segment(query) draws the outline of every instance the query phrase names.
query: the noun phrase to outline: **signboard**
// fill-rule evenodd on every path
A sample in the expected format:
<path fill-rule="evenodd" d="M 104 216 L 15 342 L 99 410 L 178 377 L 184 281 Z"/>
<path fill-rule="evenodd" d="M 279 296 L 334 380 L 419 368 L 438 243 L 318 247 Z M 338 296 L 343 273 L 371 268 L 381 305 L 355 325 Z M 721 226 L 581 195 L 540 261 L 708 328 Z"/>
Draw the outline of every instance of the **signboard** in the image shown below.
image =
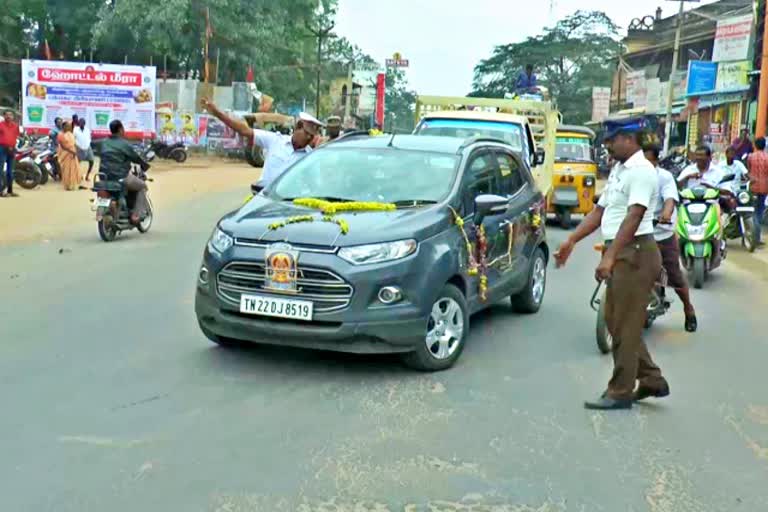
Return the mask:
<path fill-rule="evenodd" d="M 392 58 L 385 60 L 386 67 L 409 67 L 409 62 L 407 59 L 403 59 L 400 53 L 395 53 Z"/>
<path fill-rule="evenodd" d="M 151 66 L 137 66 L 98 64 L 79 62 L 22 60 L 23 107 L 23 126 L 33 132 L 46 133 L 54 126 L 55 117 L 70 118 L 75 114 L 85 119 L 95 136 L 109 135 L 109 122 L 117 118 L 122 121 L 128 137 L 136 138 L 151 137 L 155 132 L 156 68 Z"/>
<path fill-rule="evenodd" d="M 662 111 L 666 104 L 666 96 L 662 96 L 664 91 L 669 89 L 667 88 L 662 88 L 660 78 L 646 79 L 646 95 L 647 99 L 646 104 L 646 113 L 657 113 Z"/>
<path fill-rule="evenodd" d="M 687 92 L 687 96 L 710 93 L 714 91 L 716 87 L 717 71 L 718 64 L 714 62 L 704 61 L 689 61 L 688 73 Z"/>
<path fill-rule="evenodd" d="M 671 75 L 670 80 L 673 85 L 673 89 L 674 99 L 682 99 L 686 96 L 688 74 L 686 70 L 675 70 Z"/>
<path fill-rule="evenodd" d="M 378 73 L 376 81 L 376 107 L 375 116 L 376 124 L 383 128 L 384 124 L 385 98 L 385 81 L 386 75 L 383 73 Z"/>
<path fill-rule="evenodd" d="M 611 89 L 610 87 L 593 87 L 592 92 L 592 122 L 601 122 L 608 116 L 610 111 Z"/>
<path fill-rule="evenodd" d="M 718 64 L 716 83 L 716 88 L 717 92 L 727 92 L 748 90 L 750 85 L 748 73 L 751 69 L 751 63 L 748 61 L 738 61 L 736 62 L 722 62 Z"/>
<path fill-rule="evenodd" d="M 749 53 L 750 40 L 753 26 L 753 18 L 752 14 L 725 19 L 718 22 L 717 25 L 712 58 L 714 62 L 747 60 Z"/>
<path fill-rule="evenodd" d="M 647 97 L 645 71 L 643 70 L 628 72 L 627 74 L 626 85 L 626 95 L 628 103 L 632 103 L 635 108 L 644 107 L 646 104 Z"/>

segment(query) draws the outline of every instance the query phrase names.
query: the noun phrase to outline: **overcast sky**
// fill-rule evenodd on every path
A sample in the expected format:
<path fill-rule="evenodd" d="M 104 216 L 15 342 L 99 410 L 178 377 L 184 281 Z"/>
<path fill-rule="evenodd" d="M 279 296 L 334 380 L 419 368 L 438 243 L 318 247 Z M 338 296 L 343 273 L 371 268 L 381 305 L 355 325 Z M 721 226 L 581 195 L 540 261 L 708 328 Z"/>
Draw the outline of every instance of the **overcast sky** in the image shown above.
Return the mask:
<path fill-rule="evenodd" d="M 463 95 L 470 92 L 474 65 L 481 59 L 490 56 L 494 46 L 523 40 L 540 32 L 542 28 L 579 9 L 605 11 L 626 33 L 626 27 L 633 18 L 654 14 L 657 7 L 662 7 L 665 17 L 674 14 L 679 4 L 663 0 L 406 0 L 339 0 L 336 32 L 346 37 L 376 59 L 382 61 L 398 51 L 411 62 L 407 74 L 412 87 L 420 94 Z M 703 0 L 698 5 L 709 3 L 714 0 Z"/>

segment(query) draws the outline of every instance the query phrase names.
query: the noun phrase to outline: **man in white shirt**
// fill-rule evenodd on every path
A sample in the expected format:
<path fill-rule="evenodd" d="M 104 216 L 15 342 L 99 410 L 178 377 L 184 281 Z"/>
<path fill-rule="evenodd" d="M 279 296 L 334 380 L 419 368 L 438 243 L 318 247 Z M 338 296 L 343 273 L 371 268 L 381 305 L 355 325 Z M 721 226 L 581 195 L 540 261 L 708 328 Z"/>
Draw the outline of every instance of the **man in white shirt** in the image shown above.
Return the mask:
<path fill-rule="evenodd" d="M 86 120 L 83 118 L 78 118 L 78 124 L 73 130 L 75 139 L 78 159 L 80 162 L 87 161 L 88 163 L 88 168 L 85 180 L 88 181 L 94 165 L 94 154 L 91 147 L 92 138 L 90 129 L 86 127 Z"/>
<path fill-rule="evenodd" d="M 724 175 L 734 175 L 734 179 L 728 182 L 730 186 L 730 191 L 735 194 L 738 194 L 742 183 L 748 179 L 748 171 L 745 165 L 740 160 L 736 159 L 736 150 L 733 146 L 726 148 L 726 163 L 722 167 Z"/>
<path fill-rule="evenodd" d="M 710 148 L 702 145 L 697 148 L 694 156 L 695 163 L 688 166 L 681 172 L 677 179 L 682 188 L 692 188 L 698 186 L 704 186 L 717 189 L 725 174 L 720 166 L 712 163 L 712 154 Z"/>
<path fill-rule="evenodd" d="M 657 222 L 654 233 L 654 237 L 661 253 L 662 263 L 667 275 L 667 284 L 674 289 L 683 304 L 685 317 L 684 327 L 687 332 L 695 332 L 697 328 L 697 321 L 694 308 L 691 301 L 688 283 L 680 265 L 680 248 L 678 239 L 676 235 L 677 207 L 680 201 L 677 187 L 673 175 L 668 171 L 658 166 L 660 151 L 658 146 L 654 145 L 645 149 L 644 153 L 647 160 L 656 167 L 659 184 L 656 209 L 653 216 Z"/>
<path fill-rule="evenodd" d="M 595 273 L 596 280 L 607 282 L 605 310 L 606 323 L 613 340 L 614 371 L 606 390 L 599 399 L 585 402 L 585 408 L 603 410 L 631 408 L 634 401 L 654 396 L 661 397 L 669 395 L 669 385 L 652 359 L 642 338 L 649 295 L 661 270 L 661 257 L 654 238 L 653 214 L 655 210 L 658 191 L 658 181 L 655 169 L 645 158 L 642 151 L 644 120 L 631 119 L 606 123 L 606 137 L 608 150 L 617 162 L 597 205 L 583 220 L 566 241 L 562 243 L 555 254 L 557 267 L 565 264 L 576 243 L 600 228 L 606 243 L 606 248 Z M 636 380 L 640 384 L 635 391 Z"/>
<path fill-rule="evenodd" d="M 244 137 L 251 143 L 263 149 L 265 153 L 265 161 L 258 185 L 262 189 L 268 186 L 288 168 L 296 162 L 303 158 L 312 151 L 311 143 L 318 135 L 320 128 L 325 125 L 311 115 L 302 112 L 299 116 L 292 135 L 285 135 L 264 130 L 251 128 L 243 121 L 232 118 L 223 112 L 212 102 L 203 97 L 202 103 L 203 107 L 229 127 Z"/>

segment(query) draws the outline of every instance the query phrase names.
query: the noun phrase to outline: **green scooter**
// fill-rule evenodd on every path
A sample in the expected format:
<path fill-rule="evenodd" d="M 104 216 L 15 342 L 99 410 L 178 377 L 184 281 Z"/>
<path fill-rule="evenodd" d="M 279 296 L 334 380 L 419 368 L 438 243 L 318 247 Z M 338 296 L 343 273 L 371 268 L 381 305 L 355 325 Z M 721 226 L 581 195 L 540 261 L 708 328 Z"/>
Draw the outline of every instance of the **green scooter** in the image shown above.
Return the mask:
<path fill-rule="evenodd" d="M 692 275 L 693 287 L 700 290 L 711 271 L 719 267 L 726 256 L 727 248 L 722 236 L 721 209 L 719 205 L 720 191 L 715 189 L 702 186 L 691 187 L 680 191 L 681 204 L 678 210 L 678 217 L 676 229 L 680 241 L 681 259 L 687 269 Z"/>

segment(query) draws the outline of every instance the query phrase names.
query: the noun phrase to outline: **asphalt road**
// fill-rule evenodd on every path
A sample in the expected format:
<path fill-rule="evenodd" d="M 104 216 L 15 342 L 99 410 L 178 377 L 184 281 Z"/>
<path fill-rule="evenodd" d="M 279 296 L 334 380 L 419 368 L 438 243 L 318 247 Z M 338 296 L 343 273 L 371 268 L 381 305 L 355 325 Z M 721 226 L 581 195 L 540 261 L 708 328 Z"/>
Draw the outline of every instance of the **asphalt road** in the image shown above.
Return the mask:
<path fill-rule="evenodd" d="M 0 247 L 0 511 L 303 511 L 480 511 L 687 512 L 768 510 L 768 311 L 766 263 L 736 253 L 694 299 L 699 311 L 700 333 L 684 334 L 680 304 L 648 332 L 650 349 L 670 380 L 672 396 L 625 412 L 585 412 L 581 401 L 601 393 L 611 369 L 609 358 L 598 354 L 594 340 L 594 314 L 588 306 L 596 257 L 588 243 L 578 248 L 566 271 L 550 269 L 545 305 L 537 316 L 515 316 L 504 303 L 472 319 L 472 337 L 458 365 L 447 373 L 421 374 L 407 371 L 393 357 L 364 357 L 265 347 L 233 352 L 213 346 L 198 331 L 193 312 L 194 284 L 202 248 L 218 216 L 244 196 L 241 189 L 191 201 L 159 214 L 151 234 L 130 233 L 112 245 L 99 242 L 94 223 L 61 240 Z M 550 227 L 549 240 L 554 246 L 564 233 Z"/>

